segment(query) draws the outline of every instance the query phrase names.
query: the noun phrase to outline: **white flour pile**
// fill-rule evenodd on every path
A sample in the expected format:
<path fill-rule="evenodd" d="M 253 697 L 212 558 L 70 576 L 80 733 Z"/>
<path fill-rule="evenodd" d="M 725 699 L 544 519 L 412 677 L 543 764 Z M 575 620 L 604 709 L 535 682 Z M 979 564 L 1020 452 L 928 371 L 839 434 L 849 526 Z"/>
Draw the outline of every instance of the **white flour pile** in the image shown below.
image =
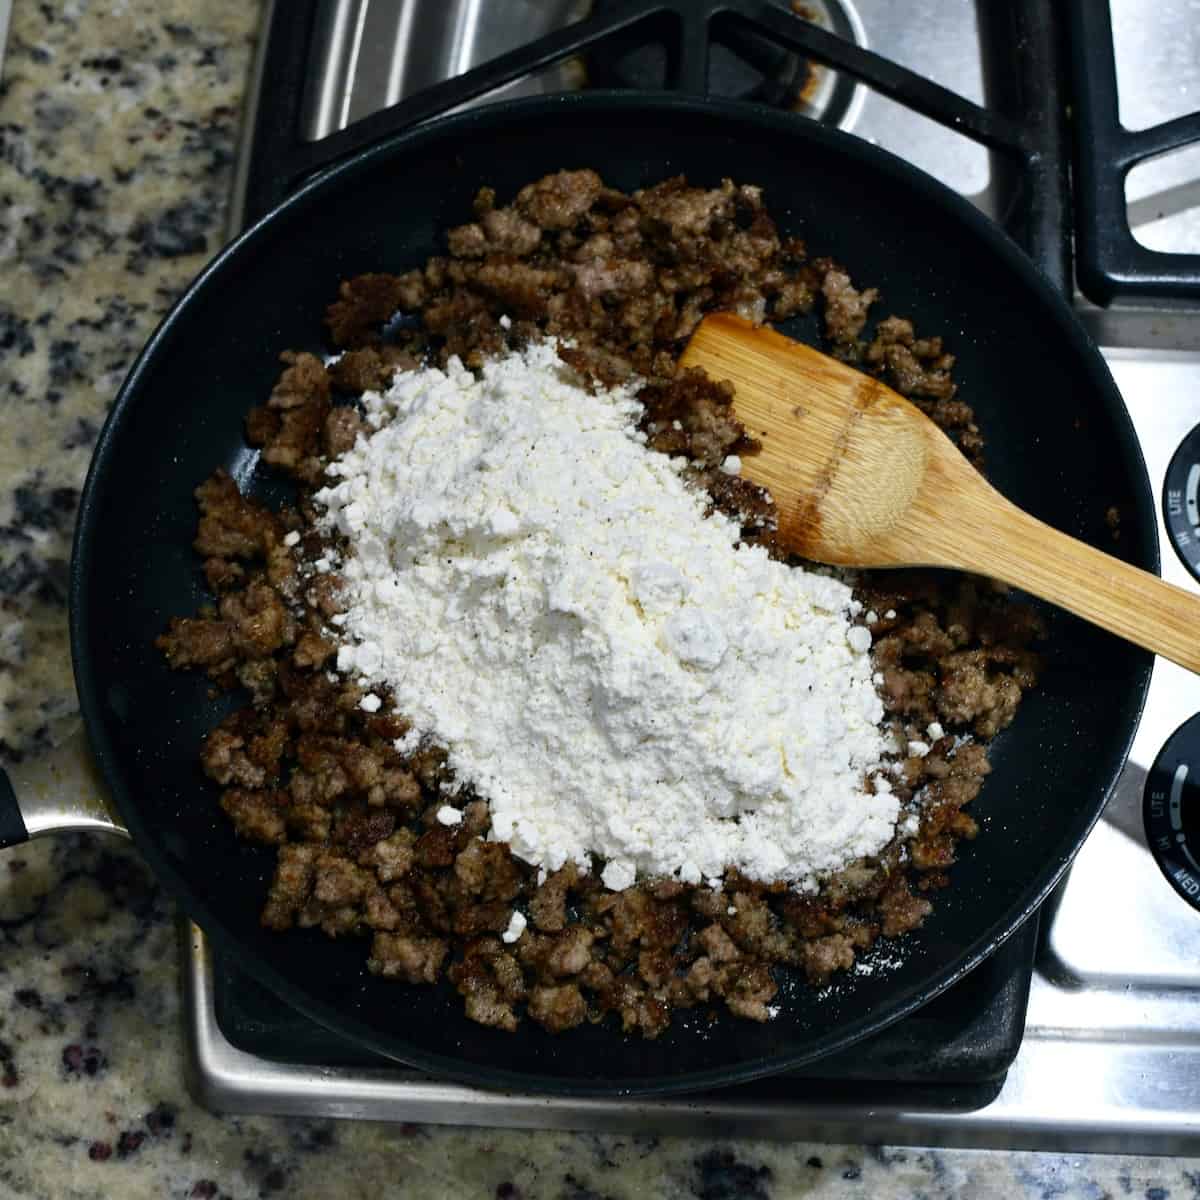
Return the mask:
<path fill-rule="evenodd" d="M 738 527 L 720 514 L 704 519 L 705 501 L 680 478 L 685 463 L 649 450 L 634 428 L 641 408 L 627 388 L 592 396 L 546 343 L 487 365 L 479 381 L 459 364 L 399 374 L 388 393 L 363 397 L 375 432 L 329 468 L 341 480 L 316 496 L 350 544 L 342 569 L 349 596 L 338 669 L 390 689 L 415 731 L 446 746 L 457 778 L 491 803 L 494 836 L 521 858 L 548 870 L 602 856 L 604 884 L 619 891 L 644 874 L 713 881 L 732 864 L 752 879 L 813 885 L 815 877 L 880 849 L 892 835 L 899 809 L 880 771 L 882 705 L 872 684 L 868 632 L 851 624 L 851 589 L 831 578 L 784 567 L 755 547 L 737 546 Z M 864 791 L 865 776 L 874 775 L 879 795 Z"/>

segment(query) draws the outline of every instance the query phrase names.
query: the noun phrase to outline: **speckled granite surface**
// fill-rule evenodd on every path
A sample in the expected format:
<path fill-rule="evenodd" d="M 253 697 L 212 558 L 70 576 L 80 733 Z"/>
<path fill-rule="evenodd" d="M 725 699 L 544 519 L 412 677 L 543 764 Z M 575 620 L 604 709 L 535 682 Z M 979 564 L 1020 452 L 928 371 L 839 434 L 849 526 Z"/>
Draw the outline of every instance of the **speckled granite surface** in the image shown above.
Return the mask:
<path fill-rule="evenodd" d="M 0 856 L 0 1200 L 12 1197 L 488 1197 L 567 1200 L 637 1197 L 770 1200 L 787 1197 L 1200 1197 L 1200 1162 L 1069 1156 L 518 1133 L 214 1116 L 193 1104 L 184 1087 L 175 914 L 130 848 L 98 839 L 47 839 Z M 0 93 L 0 522 L 0 757 L 44 754 L 70 724 L 74 703 L 67 656 L 63 586 L 74 507 L 92 443 L 124 371 L 172 298 L 220 243 L 241 98 L 259 11 L 249 0 L 16 0 Z"/>
<path fill-rule="evenodd" d="M 16 0 L 0 94 L 0 429 L 0 613 L 0 755 L 29 751 L 53 740 L 55 725 L 74 709 L 65 626 L 65 575 L 75 503 L 95 437 L 126 369 L 173 298 L 220 243 L 240 106 L 257 18 L 257 4 L 64 0 L 45 4 Z"/>

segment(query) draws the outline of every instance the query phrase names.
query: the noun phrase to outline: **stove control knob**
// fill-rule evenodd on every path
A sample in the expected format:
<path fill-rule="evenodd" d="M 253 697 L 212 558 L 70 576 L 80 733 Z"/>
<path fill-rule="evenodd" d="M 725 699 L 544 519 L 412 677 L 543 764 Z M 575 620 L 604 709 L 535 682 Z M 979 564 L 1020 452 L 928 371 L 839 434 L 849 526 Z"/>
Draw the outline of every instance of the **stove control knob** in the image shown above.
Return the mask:
<path fill-rule="evenodd" d="M 1144 791 L 1143 814 L 1148 843 L 1159 866 L 1175 890 L 1193 907 L 1200 909 L 1200 713 L 1180 726 L 1165 743 L 1149 772 Z"/>
<path fill-rule="evenodd" d="M 1200 426 L 1196 426 L 1186 435 L 1173 456 L 1167 470 L 1162 501 L 1164 522 L 1174 549 L 1193 576 L 1200 580 Z"/>

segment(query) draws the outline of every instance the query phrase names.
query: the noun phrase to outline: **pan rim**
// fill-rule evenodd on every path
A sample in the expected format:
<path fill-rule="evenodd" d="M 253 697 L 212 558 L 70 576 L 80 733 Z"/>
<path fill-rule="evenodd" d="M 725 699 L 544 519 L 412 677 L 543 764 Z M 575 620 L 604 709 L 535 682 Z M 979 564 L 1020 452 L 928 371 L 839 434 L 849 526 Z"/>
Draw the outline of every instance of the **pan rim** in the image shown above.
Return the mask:
<path fill-rule="evenodd" d="M 141 820 L 139 806 L 124 781 L 119 752 L 105 732 L 99 683 L 91 667 L 89 623 L 92 536 L 124 423 L 132 415 L 142 380 L 189 311 L 191 300 L 242 258 L 242 250 L 269 236 L 274 224 L 392 156 L 463 134 L 576 111 L 682 113 L 707 116 L 724 131 L 747 126 L 795 138 L 851 158 L 915 191 L 955 220 L 965 234 L 981 239 L 1053 319 L 1055 328 L 1099 385 L 1093 393 L 1121 442 L 1137 498 L 1136 512 L 1124 515 L 1140 546 L 1149 551 L 1138 564 L 1156 573 L 1160 564 L 1155 510 L 1142 453 L 1125 406 L 1101 355 L 1069 305 L 1031 259 L 990 219 L 931 176 L 894 155 L 849 134 L 747 102 L 691 98 L 672 93 L 595 91 L 508 101 L 446 117 L 394 134 L 324 170 L 228 244 L 204 267 L 158 325 L 130 369 L 97 440 L 81 496 L 69 576 L 69 628 L 76 687 L 92 749 L 138 849 L 156 875 L 218 946 L 233 950 L 239 964 L 291 1007 L 384 1056 L 453 1079 L 494 1089 L 574 1097 L 669 1095 L 745 1083 L 817 1061 L 901 1020 L 962 979 L 1029 919 L 1059 882 L 1107 803 L 1115 776 L 1082 814 L 1062 862 L 1048 860 L 1023 898 L 979 934 L 953 959 L 953 964 L 887 1006 L 882 1022 L 877 1012 L 839 1026 L 836 1036 L 814 1039 L 806 1049 L 751 1059 L 733 1066 L 628 1079 L 582 1080 L 482 1066 L 422 1049 L 393 1034 L 388 1041 L 366 1024 L 311 996 L 273 966 L 240 951 L 239 940 L 173 867 Z M 1153 660 L 1147 653 L 1133 684 L 1130 729 L 1117 750 L 1121 764 L 1127 759 L 1145 702 Z"/>

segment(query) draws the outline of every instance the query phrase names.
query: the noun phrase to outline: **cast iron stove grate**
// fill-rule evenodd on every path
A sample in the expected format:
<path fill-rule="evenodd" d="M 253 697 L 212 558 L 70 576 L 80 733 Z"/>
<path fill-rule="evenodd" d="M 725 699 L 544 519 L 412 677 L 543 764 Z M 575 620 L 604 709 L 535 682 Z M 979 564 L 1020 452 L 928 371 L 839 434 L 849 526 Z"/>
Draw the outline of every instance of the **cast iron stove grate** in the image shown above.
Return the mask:
<path fill-rule="evenodd" d="M 275 6 L 266 34 L 268 51 L 261 63 L 260 97 L 238 214 L 246 224 L 258 218 L 309 177 L 391 133 L 444 114 L 510 82 L 572 59 L 614 63 L 640 44 L 662 51 L 661 89 L 703 96 L 720 90 L 719 63 L 731 52 L 744 56 L 773 45 L 804 60 L 823 64 L 987 148 L 1012 200 L 998 220 L 1064 292 L 1072 278 L 1066 101 L 1060 85 L 1058 11 L 1043 0 L 1019 0 L 980 6 L 982 41 L 1009 51 L 988 66 L 988 105 L 977 105 L 924 76 L 798 16 L 776 0 L 594 0 L 590 16 L 399 101 L 315 142 L 303 136 L 306 79 L 322 0 L 293 0 Z M 642 80 L 603 70 L 594 72 L 606 86 Z"/>

